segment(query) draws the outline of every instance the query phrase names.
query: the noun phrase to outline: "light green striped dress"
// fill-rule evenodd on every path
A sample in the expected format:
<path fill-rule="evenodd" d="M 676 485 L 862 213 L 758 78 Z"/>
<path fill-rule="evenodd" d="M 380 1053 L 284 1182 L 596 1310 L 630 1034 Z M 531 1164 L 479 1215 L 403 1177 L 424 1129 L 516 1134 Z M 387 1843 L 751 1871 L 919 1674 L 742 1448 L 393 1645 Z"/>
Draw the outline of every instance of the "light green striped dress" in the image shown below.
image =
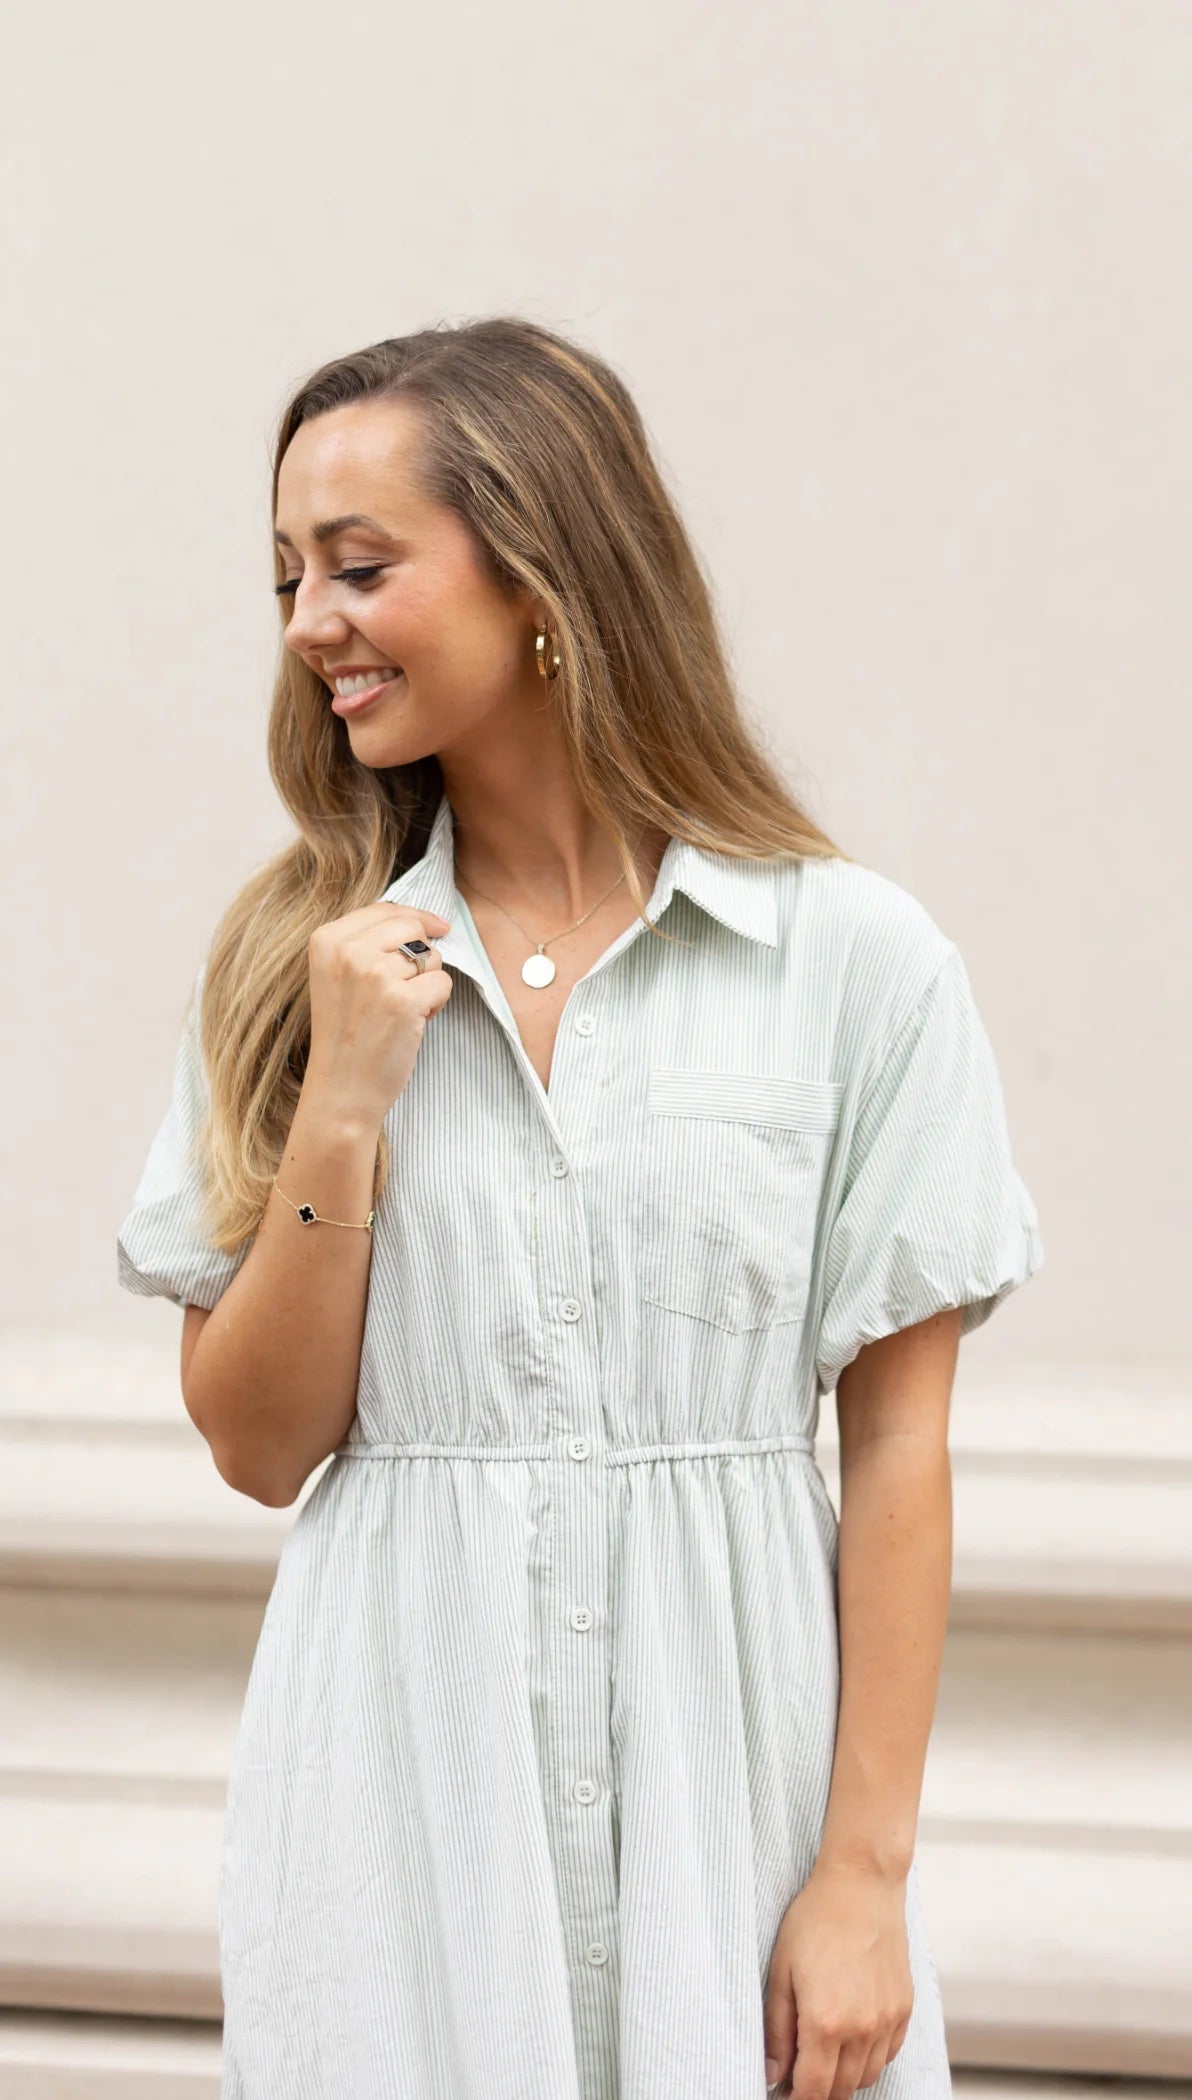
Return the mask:
<path fill-rule="evenodd" d="M 812 1452 L 819 1402 L 864 1343 L 957 1305 L 968 1333 L 1042 1264 L 1036 1209 L 1012 1162 L 999 1076 L 959 952 L 910 893 L 874 871 L 839 860 L 743 864 L 670 840 L 649 906 L 683 945 L 659 942 L 639 920 L 612 942 L 567 998 L 544 1091 L 453 879 L 453 816 L 444 796 L 424 855 L 383 894 L 453 919 L 440 948 L 455 989 L 428 1025 L 411 1080 L 386 1119 L 394 1171 L 376 1212 L 356 1419 L 288 1531 L 252 1668 L 231 1771 L 219 1893 L 226 2100 L 764 2100 L 763 1994 L 775 1933 L 817 1854 L 830 1780 L 839 1686 L 836 1520 Z M 212 1307 L 238 1267 L 206 1246 L 190 1149 L 206 1100 L 192 1009 L 178 1054 L 173 1095 L 119 1236 L 119 1280 L 129 1289 Z M 906 1896 L 916 2004 L 904 2046 L 870 2091 L 880 2100 L 935 2100 L 951 2091 L 939 1990 L 913 1866 Z"/>

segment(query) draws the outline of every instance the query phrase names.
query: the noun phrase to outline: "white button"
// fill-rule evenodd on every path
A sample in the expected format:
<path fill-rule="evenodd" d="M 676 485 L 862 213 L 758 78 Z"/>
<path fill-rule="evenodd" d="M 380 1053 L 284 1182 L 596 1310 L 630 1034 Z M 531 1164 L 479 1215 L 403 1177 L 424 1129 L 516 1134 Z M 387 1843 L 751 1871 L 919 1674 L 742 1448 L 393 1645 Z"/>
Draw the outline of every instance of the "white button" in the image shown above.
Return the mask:
<path fill-rule="evenodd" d="M 575 1606 L 570 1613 L 570 1624 L 576 1630 L 589 1630 L 593 1622 L 593 1613 L 590 1608 L 582 1606 Z"/>
<path fill-rule="evenodd" d="M 597 1793 L 597 1786 L 590 1779 L 583 1779 L 575 1783 L 573 1790 L 574 1798 L 585 1806 L 595 1800 Z"/>
<path fill-rule="evenodd" d="M 575 1031 L 582 1036 L 589 1036 L 594 1033 L 596 1026 L 596 1019 L 590 1013 L 579 1013 L 575 1018 L 574 1023 Z"/>
<path fill-rule="evenodd" d="M 596 1966 L 603 1965 L 608 1959 L 608 1950 L 603 1943 L 595 1941 L 588 1945 L 585 1951 L 585 1957 L 589 1963 Z"/>
<path fill-rule="evenodd" d="M 577 1435 L 570 1438 L 567 1447 L 570 1455 L 577 1460 L 585 1459 L 589 1455 L 591 1446 L 589 1440 L 582 1436 Z"/>
<path fill-rule="evenodd" d="M 569 1298 L 562 1301 L 560 1308 L 561 1315 L 564 1320 L 570 1322 L 577 1322 L 582 1316 L 582 1307 L 578 1301 Z"/>
<path fill-rule="evenodd" d="M 567 1161 L 560 1155 L 555 1155 L 550 1162 L 550 1173 L 557 1178 L 562 1178 L 568 1174 L 569 1168 Z"/>

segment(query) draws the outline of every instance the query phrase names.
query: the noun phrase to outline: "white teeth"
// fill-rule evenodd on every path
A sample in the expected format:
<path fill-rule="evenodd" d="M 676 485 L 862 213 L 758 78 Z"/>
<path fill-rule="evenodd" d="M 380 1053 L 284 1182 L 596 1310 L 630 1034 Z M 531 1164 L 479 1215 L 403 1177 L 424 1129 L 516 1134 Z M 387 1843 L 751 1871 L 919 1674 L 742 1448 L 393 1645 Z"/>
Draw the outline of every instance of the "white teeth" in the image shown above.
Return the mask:
<path fill-rule="evenodd" d="M 344 678 L 336 678 L 334 682 L 337 694 L 342 696 L 367 689 L 401 675 L 392 667 L 378 667 L 377 671 Z"/>

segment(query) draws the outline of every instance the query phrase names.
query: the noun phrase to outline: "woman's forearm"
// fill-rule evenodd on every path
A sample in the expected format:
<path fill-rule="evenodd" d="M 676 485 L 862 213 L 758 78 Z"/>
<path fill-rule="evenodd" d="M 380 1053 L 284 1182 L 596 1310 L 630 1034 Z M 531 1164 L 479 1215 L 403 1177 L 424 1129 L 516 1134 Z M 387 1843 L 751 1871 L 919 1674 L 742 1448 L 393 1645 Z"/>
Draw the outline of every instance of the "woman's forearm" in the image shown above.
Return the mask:
<path fill-rule="evenodd" d="M 293 1503 L 311 1472 L 346 1435 L 355 1415 L 372 1250 L 372 1232 L 358 1229 L 372 1202 L 378 1128 L 346 1116 L 307 1079 L 300 1094 L 278 1172 L 279 1188 L 270 1191 L 253 1246 L 204 1325 L 184 1372 L 183 1402 L 211 1449 L 218 1471 L 236 1490 L 268 1504 Z M 307 1200 L 326 1218 L 345 1220 L 346 1226 L 304 1225 L 292 1205 Z"/>
<path fill-rule="evenodd" d="M 865 1866 L 893 1878 L 905 1878 L 912 1861 L 928 1739 L 933 1719 L 948 1615 L 952 1556 L 952 1492 L 947 1446 L 936 1435 L 896 1431 L 854 1440 L 842 1462 L 838 1566 L 841 1679 L 837 1733 L 828 1808 L 816 1866 Z"/>

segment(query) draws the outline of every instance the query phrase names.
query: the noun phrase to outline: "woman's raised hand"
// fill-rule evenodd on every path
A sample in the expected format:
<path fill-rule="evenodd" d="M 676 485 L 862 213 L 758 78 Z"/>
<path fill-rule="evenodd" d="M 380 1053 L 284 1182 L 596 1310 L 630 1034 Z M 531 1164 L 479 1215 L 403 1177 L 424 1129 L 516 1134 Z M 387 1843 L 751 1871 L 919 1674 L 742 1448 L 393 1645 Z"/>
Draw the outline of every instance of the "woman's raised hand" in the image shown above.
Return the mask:
<path fill-rule="evenodd" d="M 312 1036 L 304 1084 L 341 1118 L 379 1131 L 385 1116 L 409 1080 L 428 1018 L 448 1002 L 453 983 L 433 945 L 435 936 L 449 930 L 450 922 L 435 913 L 383 900 L 354 910 L 315 929 L 308 944 Z M 431 956 L 422 970 L 400 952 L 400 942 L 421 938 L 432 944 Z"/>

